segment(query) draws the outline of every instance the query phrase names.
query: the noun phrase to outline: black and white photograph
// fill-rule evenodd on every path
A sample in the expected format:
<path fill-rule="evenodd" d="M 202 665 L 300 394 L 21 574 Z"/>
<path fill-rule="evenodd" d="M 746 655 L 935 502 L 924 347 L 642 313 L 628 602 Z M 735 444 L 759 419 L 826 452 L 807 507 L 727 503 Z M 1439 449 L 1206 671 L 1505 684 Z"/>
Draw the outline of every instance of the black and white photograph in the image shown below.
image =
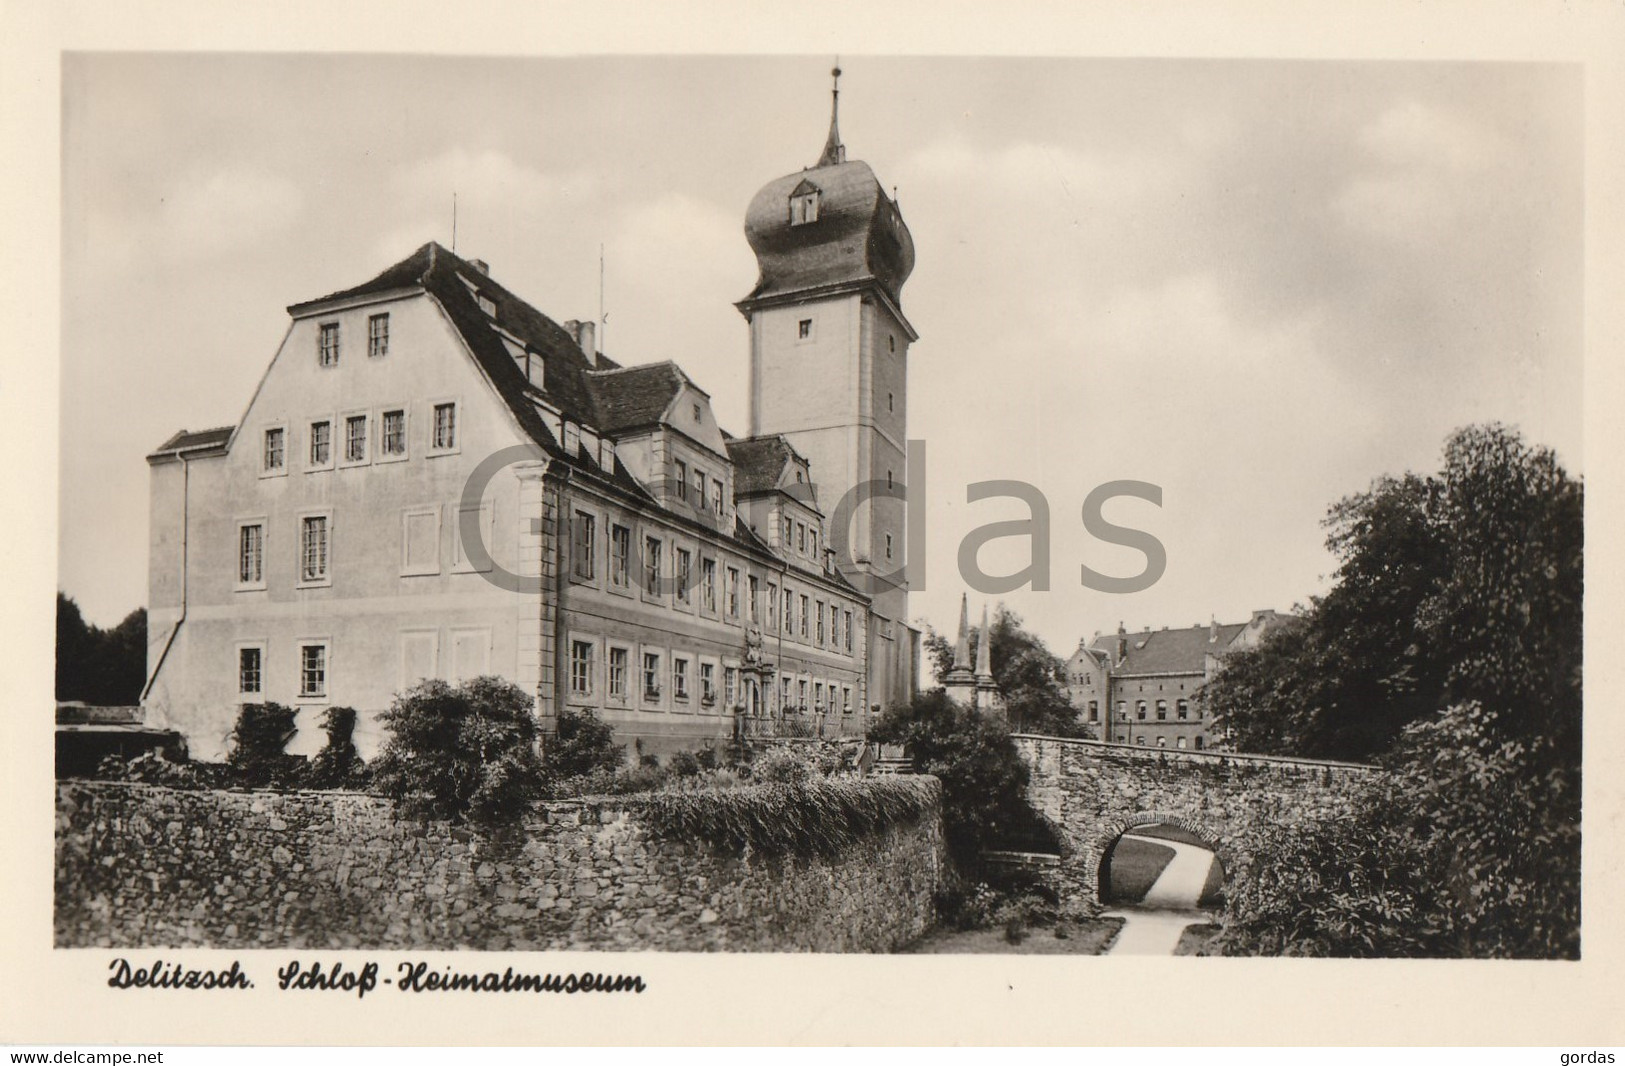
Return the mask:
<path fill-rule="evenodd" d="M 918 53 L 811 33 L 768 50 L 289 49 L 64 48 L 57 59 L 60 285 L 54 407 L 54 717 L 23 701 L 55 804 L 30 838 L 49 859 L 49 921 L 28 942 L 103 988 L 406 991 L 588 994 L 627 1005 L 659 995 L 661 966 L 841 967 L 844 975 L 1029 974 L 1098 1004 L 1158 973 L 1186 988 L 1228 984 L 1235 959 L 1360 984 L 1404 960 L 1479 960 L 1488 986 L 1536 960 L 1588 983 L 1601 965 L 1594 833 L 1617 862 L 1618 815 L 1593 806 L 1597 722 L 1585 637 L 1607 526 L 1586 527 L 1588 474 L 1604 459 L 1586 418 L 1601 337 L 1588 330 L 1594 79 L 1580 61 L 1409 56 Z"/>

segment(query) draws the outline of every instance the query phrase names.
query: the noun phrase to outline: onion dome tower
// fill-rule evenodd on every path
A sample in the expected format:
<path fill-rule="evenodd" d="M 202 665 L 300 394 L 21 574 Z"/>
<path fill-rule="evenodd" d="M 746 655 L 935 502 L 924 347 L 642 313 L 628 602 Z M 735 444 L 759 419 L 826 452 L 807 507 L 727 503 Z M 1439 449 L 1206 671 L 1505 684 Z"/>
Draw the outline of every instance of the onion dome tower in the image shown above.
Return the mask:
<path fill-rule="evenodd" d="M 917 334 L 902 312 L 901 291 L 915 264 L 914 245 L 895 198 L 888 195 L 868 163 L 849 159 L 838 126 L 840 69 L 835 68 L 829 133 L 814 165 L 768 182 L 750 201 L 744 231 L 759 266 L 759 279 L 749 295 L 736 305 L 750 325 L 750 435 L 782 434 L 810 463 L 817 505 L 829 521 L 828 541 L 840 573 L 873 598 L 870 637 L 871 706 L 911 699 L 914 687 L 914 633 L 907 625 L 907 579 L 904 572 L 907 356 Z"/>

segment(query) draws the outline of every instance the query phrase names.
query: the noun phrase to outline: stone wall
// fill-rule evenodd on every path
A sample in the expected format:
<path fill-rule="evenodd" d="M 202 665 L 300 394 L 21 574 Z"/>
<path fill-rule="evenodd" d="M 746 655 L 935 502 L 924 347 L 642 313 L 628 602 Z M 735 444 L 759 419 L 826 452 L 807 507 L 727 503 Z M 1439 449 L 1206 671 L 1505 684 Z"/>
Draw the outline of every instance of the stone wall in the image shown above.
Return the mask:
<path fill-rule="evenodd" d="M 58 947 L 463 948 L 490 950 L 598 949 L 885 952 L 929 929 L 945 864 L 939 814 L 887 829 L 834 859 L 728 857 L 695 844 L 657 839 L 639 820 L 635 802 L 606 799 L 541 804 L 520 830 L 496 840 L 445 824 L 396 819 L 389 801 L 365 795 L 325 792 L 182 791 L 135 784 L 79 781 L 57 785 L 55 942 Z"/>
<path fill-rule="evenodd" d="M 1271 825 L 1300 824 L 1346 813 L 1353 785 L 1380 770 L 1357 764 L 1226 753 L 1150 749 L 1092 741 L 1020 735 L 1014 739 L 1032 771 L 1027 793 L 1031 805 L 1051 823 L 1061 841 L 1061 861 L 1045 875 L 1066 901 L 1091 907 L 1099 901 L 1099 873 L 1104 856 L 1125 830 L 1141 825 L 1168 824 L 1184 827 L 1211 844 L 1228 874 L 1249 861 L 1260 831 Z"/>

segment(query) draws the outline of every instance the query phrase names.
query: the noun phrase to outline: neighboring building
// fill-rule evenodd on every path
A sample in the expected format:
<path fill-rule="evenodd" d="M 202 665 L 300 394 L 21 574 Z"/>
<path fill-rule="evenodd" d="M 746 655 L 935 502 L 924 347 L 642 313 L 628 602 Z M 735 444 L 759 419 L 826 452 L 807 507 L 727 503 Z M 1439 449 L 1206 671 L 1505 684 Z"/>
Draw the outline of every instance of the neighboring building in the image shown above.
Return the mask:
<path fill-rule="evenodd" d="M 236 426 L 175 435 L 151 454 L 148 718 L 183 733 L 196 757 L 221 757 L 240 704 L 276 700 L 299 710 L 296 754 L 320 748 L 320 714 L 331 705 L 358 709 L 357 742 L 369 756 L 382 743 L 377 714 L 418 679 L 502 675 L 532 693 L 545 726 L 564 708 L 591 708 L 647 751 L 700 747 L 740 730 L 861 734 L 876 710 L 911 698 L 920 636 L 907 625 L 907 583 L 885 580 L 901 564 L 905 530 L 900 499 L 857 510 L 847 530 L 826 513 L 857 483 L 898 480 L 904 467 L 906 350 L 915 335 L 897 304 L 913 258 L 907 227 L 865 164 L 846 161 L 834 121 L 819 165 L 769 184 L 751 203 L 745 229 L 761 263 L 761 282 L 740 306 L 751 329 L 750 438 L 733 439 L 716 424 L 708 394 L 671 362 L 622 367 L 597 351 L 593 323 L 556 323 L 495 281 L 486 265 L 430 243 L 363 284 L 289 307 L 290 329 Z"/>
<path fill-rule="evenodd" d="M 1097 633 L 1092 641 L 1081 644 L 1066 665 L 1068 693 L 1081 721 L 1093 726 L 1105 741 L 1149 747 L 1200 750 L 1214 746 L 1221 740 L 1199 694 L 1202 686 L 1222 668 L 1225 657 L 1235 651 L 1256 646 L 1267 632 L 1293 620 L 1272 610 L 1258 610 L 1246 623 L 1197 625 L 1189 628 L 1128 633 L 1121 625 L 1113 636 Z"/>

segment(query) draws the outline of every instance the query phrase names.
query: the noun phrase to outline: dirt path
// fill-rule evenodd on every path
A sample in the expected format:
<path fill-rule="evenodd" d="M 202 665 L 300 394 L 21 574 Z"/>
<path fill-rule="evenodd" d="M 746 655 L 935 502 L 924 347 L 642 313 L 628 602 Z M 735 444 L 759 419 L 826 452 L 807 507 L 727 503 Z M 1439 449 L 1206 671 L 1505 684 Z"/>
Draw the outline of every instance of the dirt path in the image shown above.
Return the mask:
<path fill-rule="evenodd" d="M 1167 839 L 1143 837 L 1125 834 L 1124 840 L 1134 839 L 1172 849 L 1176 853 L 1148 890 L 1138 908 L 1109 911 L 1102 917 L 1120 917 L 1126 923 L 1107 954 L 1132 955 L 1172 955 L 1186 926 L 1207 920 L 1205 913 L 1196 909 L 1215 856 L 1206 849 Z"/>

